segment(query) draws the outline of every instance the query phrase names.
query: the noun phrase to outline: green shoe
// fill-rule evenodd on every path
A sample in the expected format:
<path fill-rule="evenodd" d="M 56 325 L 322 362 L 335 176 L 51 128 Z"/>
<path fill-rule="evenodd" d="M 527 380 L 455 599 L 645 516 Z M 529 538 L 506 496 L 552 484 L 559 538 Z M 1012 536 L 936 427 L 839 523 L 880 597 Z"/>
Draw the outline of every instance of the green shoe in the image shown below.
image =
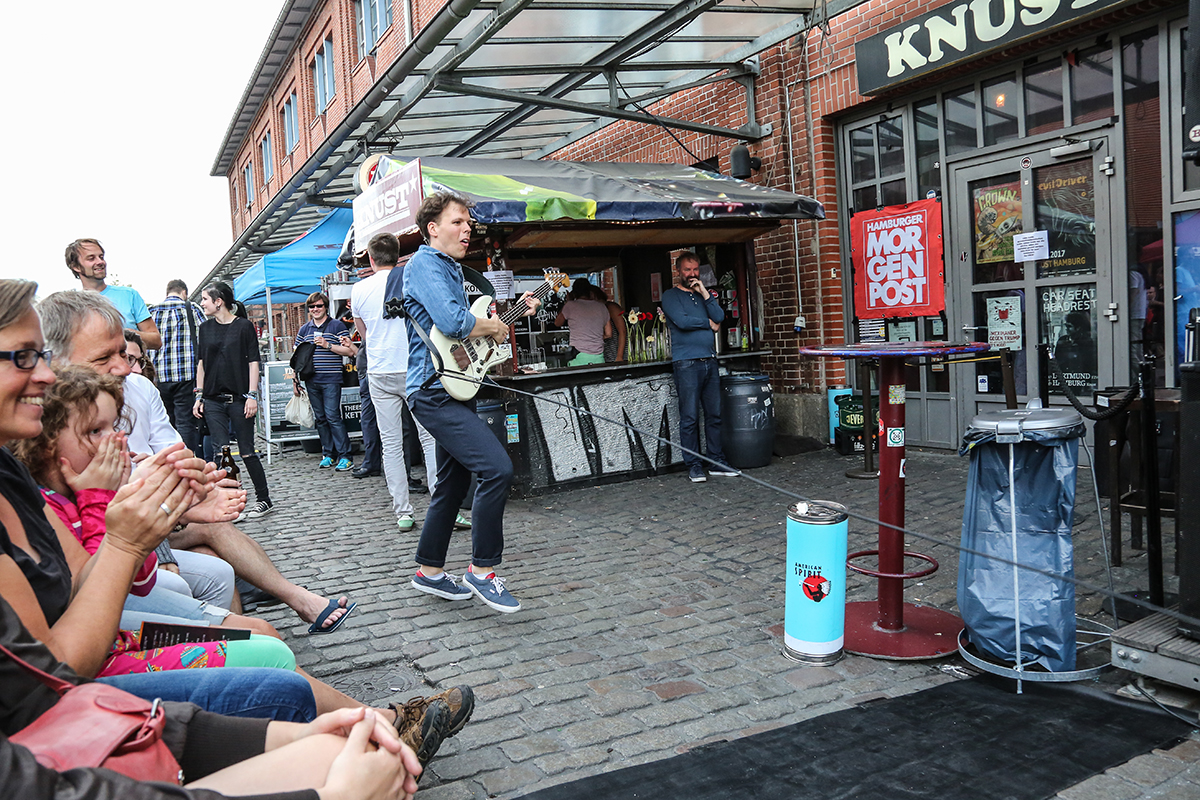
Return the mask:
<path fill-rule="evenodd" d="M 470 529 L 472 525 L 471 521 L 465 517 L 462 513 L 458 513 L 454 522 L 453 527 L 455 529 L 461 530 Z"/>
<path fill-rule="evenodd" d="M 397 524 L 400 531 L 405 532 L 413 530 L 415 523 L 413 515 L 409 514 L 405 514 L 398 518 Z"/>

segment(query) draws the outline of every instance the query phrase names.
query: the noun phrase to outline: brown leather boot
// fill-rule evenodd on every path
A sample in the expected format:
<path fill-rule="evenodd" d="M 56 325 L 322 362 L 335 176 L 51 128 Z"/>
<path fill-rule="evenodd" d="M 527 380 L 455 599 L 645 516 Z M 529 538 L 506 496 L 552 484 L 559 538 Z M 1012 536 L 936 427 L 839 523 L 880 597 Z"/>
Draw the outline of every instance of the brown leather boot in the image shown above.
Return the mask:
<path fill-rule="evenodd" d="M 416 754 L 421 765 L 425 766 L 437 752 L 443 740 L 447 738 L 452 714 L 446 703 L 436 698 L 431 698 L 419 706 L 410 702 L 403 705 L 388 705 L 397 715 L 394 725 L 402 742 L 410 747 Z"/>
<path fill-rule="evenodd" d="M 413 698 L 401 706 L 391 706 L 399 714 L 403 713 L 408 717 L 415 719 L 420 717 L 432 702 L 440 700 L 449 708 L 449 729 L 445 738 L 453 737 L 461 730 L 472 715 L 475 703 L 473 692 L 469 686 L 459 685 L 432 696 Z"/>

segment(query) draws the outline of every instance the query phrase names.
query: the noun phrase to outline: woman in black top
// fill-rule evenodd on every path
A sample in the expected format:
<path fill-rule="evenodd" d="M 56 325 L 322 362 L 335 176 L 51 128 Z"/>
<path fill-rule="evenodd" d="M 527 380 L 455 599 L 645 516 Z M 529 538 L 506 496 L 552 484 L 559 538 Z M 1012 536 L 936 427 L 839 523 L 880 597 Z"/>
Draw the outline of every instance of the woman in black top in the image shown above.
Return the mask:
<path fill-rule="evenodd" d="M 0 655 L 0 796 L 36 800 L 166 800 L 170 798 L 217 798 L 217 790 L 239 795 L 255 793 L 273 800 L 340 800 L 344 798 L 391 800 L 412 795 L 420 766 L 413 752 L 400 743 L 386 719 L 366 709 L 340 709 L 306 724 L 228 718 L 202 712 L 190 704 L 164 703 L 168 719 L 164 737 L 191 783 L 186 789 L 135 781 L 102 769 L 72 769 L 59 774 L 38 764 L 30 752 L 6 739 L 59 700 L 56 695 L 6 657 Z M 116 495 L 108 510 L 109 535 L 90 558 L 66 530 L 58 531 L 44 514 L 35 482 L 5 448 L 0 451 L 0 641 L 27 661 L 76 684 L 81 679 L 60 661 L 85 671 L 101 659 L 115 636 L 123 599 L 138 565 L 168 533 L 203 481 L 202 463 L 177 445 L 169 454 L 151 457 Z M 55 379 L 32 301 L 36 283 L 0 279 L 0 445 L 41 433 L 44 391 Z M 42 581 L 27 579 L 21 559 L 33 563 L 36 572 L 51 561 L 60 565 Z M 28 632 L 18 616 L 24 607 L 37 624 Z M 62 566 L 80 564 L 75 578 Z"/>
<path fill-rule="evenodd" d="M 229 444 L 229 423 L 233 422 L 240 455 L 253 483 L 257 502 L 246 510 L 246 518 L 253 519 L 264 516 L 273 509 L 265 473 L 255 447 L 254 419 L 258 411 L 260 360 L 257 331 L 245 316 L 243 307 L 235 301 L 232 290 L 226 282 L 215 282 L 203 290 L 200 306 L 209 319 L 200 326 L 198 337 L 196 384 L 193 415 L 207 419 L 214 452 Z"/>

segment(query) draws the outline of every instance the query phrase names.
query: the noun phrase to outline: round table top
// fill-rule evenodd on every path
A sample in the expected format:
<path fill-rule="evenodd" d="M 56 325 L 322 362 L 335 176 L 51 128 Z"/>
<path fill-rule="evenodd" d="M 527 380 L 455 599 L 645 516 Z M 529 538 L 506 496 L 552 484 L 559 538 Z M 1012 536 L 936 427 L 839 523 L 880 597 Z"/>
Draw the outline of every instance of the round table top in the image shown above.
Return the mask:
<path fill-rule="evenodd" d="M 914 341 L 916 342 L 873 342 L 850 344 L 811 346 L 803 346 L 798 349 L 800 354 L 820 357 L 855 358 L 879 358 L 963 354 L 984 352 L 990 350 L 990 344 L 982 342 Z"/>

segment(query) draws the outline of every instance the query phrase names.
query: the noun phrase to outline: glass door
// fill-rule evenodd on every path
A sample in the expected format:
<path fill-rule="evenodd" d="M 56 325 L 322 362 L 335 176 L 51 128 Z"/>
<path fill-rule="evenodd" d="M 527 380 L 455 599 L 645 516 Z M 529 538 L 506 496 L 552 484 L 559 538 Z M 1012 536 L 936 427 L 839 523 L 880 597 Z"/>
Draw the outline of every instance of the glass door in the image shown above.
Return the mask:
<path fill-rule="evenodd" d="M 1051 372 L 1048 378 L 1052 405 L 1064 404 L 1067 388 L 1088 405 L 1094 390 L 1114 383 L 1118 366 L 1114 353 L 1127 351 L 1128 341 L 1120 305 L 1113 300 L 1126 292 L 1114 292 L 1114 267 L 1111 256 L 1123 226 L 1111 224 L 1110 182 L 1114 171 L 1105 134 L 1098 133 L 979 163 L 966 163 L 951 170 L 951 260 L 954 321 L 972 340 L 987 341 L 1013 352 L 1016 390 L 1020 404 L 1038 395 L 1037 343 L 1052 345 L 1063 378 Z M 1003 407 L 1004 390 L 999 360 L 984 360 L 955 371 L 960 429 L 978 412 Z"/>

